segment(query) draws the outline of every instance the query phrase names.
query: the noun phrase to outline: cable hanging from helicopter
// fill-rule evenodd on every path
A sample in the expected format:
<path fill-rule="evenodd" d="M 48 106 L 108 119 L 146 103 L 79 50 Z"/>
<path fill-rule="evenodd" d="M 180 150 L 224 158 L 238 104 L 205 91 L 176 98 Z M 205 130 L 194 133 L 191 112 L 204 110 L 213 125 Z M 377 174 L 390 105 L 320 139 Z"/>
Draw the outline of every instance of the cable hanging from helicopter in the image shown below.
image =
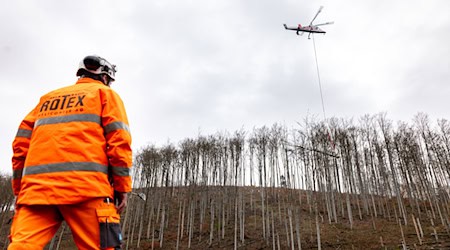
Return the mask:
<path fill-rule="evenodd" d="M 331 132 L 327 119 L 326 115 L 323 95 L 319 67 L 318 62 L 315 42 L 314 37 L 314 33 L 319 33 L 324 34 L 327 32 L 318 27 L 319 26 L 334 24 L 334 22 L 329 22 L 318 24 L 312 24 L 322 10 L 324 6 L 320 6 L 319 10 L 317 12 L 311 21 L 309 25 L 303 26 L 299 23 L 297 27 L 289 27 L 285 24 L 282 24 L 286 30 L 291 30 L 296 31 L 296 34 L 301 36 L 305 32 L 309 33 L 308 36 L 308 40 L 312 35 L 316 66 L 318 81 L 319 88 L 321 100 L 322 108 L 323 115 L 327 130 L 328 136 L 332 150 L 335 151 L 335 144 Z M 338 158 L 340 157 L 332 153 L 327 153 L 321 152 L 328 156 L 332 156 Z M 314 150 L 298 146 L 299 147 L 305 150 L 309 150 L 316 151 L 318 150 Z"/>

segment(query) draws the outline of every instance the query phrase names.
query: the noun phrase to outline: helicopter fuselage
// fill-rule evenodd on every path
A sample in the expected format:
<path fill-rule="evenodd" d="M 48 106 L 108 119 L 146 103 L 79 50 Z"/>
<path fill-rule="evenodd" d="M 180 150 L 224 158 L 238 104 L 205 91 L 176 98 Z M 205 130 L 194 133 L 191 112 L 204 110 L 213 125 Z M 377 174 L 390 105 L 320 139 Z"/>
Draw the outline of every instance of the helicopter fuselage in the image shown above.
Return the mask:
<path fill-rule="evenodd" d="M 303 32 L 316 33 L 326 33 L 325 31 L 320 29 L 319 27 L 315 26 L 305 26 L 303 27 L 299 25 L 300 26 L 296 29 L 295 30 Z"/>
<path fill-rule="evenodd" d="M 303 26 L 300 24 L 296 27 L 288 27 L 285 23 L 284 25 L 285 29 L 290 30 L 296 31 L 297 35 L 304 32 L 311 33 L 326 33 L 325 31 L 314 25 Z"/>

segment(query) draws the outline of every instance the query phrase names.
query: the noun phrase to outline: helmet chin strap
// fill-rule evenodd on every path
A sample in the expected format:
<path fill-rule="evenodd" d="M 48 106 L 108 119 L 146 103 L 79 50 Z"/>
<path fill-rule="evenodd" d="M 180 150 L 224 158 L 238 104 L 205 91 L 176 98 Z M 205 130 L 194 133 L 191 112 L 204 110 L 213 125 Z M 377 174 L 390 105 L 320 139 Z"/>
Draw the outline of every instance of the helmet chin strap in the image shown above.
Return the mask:
<path fill-rule="evenodd" d="M 106 86 L 110 87 L 110 86 L 112 82 L 112 80 L 109 76 L 105 75 L 101 75 L 101 79 L 102 81 Z"/>

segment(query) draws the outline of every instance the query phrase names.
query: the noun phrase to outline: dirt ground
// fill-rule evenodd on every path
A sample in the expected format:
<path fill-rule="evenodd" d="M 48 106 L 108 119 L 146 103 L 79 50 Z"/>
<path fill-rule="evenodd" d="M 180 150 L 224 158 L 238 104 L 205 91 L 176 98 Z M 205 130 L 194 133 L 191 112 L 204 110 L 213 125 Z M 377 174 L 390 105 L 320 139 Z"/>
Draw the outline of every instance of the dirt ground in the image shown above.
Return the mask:
<path fill-rule="evenodd" d="M 441 225 L 437 222 L 433 226 L 425 215 L 420 218 L 421 236 L 412 220 L 412 212 L 405 225 L 403 218 L 399 218 L 402 223 L 398 223 L 393 213 L 388 217 L 379 215 L 376 217 L 364 214 L 361 220 L 356 211 L 352 214 L 353 223 L 345 216 L 338 216 L 336 221 L 330 223 L 325 212 L 321 211 L 317 214 L 311 211 L 309 205 L 305 203 L 297 208 L 299 220 L 299 235 L 280 219 L 286 213 L 276 215 L 269 219 L 274 222 L 267 228 L 270 232 L 268 237 L 264 237 L 263 230 L 263 220 L 261 214 L 261 208 L 255 205 L 250 209 L 250 202 L 246 202 L 244 240 L 240 240 L 237 230 L 237 249 L 301 249 L 319 249 L 319 236 L 321 249 L 403 249 L 403 241 L 407 249 L 450 249 L 450 233 Z M 190 243 L 186 234 L 178 241 L 179 249 L 191 249 L 235 249 L 235 238 L 234 219 L 230 220 L 224 227 L 226 229 L 223 237 L 214 232 L 214 239 L 210 245 L 210 224 L 207 218 L 203 225 L 196 224 Z M 157 232 L 154 240 L 150 239 L 143 232 L 140 238 L 136 233 L 124 232 L 123 249 L 177 249 L 178 217 L 177 201 L 172 201 L 174 208 L 169 210 L 168 221 L 162 243 L 158 238 Z M 53 240 L 45 249 L 56 249 L 59 242 L 59 249 L 70 250 L 76 248 L 71 237 L 70 229 L 66 226 L 63 233 L 61 227 Z M 7 242 L 6 237 L 9 231 L 10 224 L 4 224 L 0 232 L 0 249 L 6 249 Z M 270 200 L 268 211 L 277 212 L 278 200 Z M 317 234 L 317 224 L 319 228 L 320 235 Z M 297 243 L 299 237 L 301 246 Z"/>

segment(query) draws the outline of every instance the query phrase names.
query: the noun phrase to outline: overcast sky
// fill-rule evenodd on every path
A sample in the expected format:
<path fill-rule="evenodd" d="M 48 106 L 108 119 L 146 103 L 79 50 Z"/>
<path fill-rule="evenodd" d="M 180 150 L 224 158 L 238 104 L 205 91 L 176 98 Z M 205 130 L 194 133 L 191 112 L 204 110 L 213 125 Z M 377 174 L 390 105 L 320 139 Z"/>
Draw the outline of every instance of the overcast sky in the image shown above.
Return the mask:
<path fill-rule="evenodd" d="M 51 90 L 75 83 L 78 64 L 85 55 L 98 54 L 117 66 L 116 82 L 111 86 L 121 95 L 128 113 L 133 139 L 133 149 L 137 150 L 148 144 L 164 145 L 169 141 L 177 144 L 181 139 L 227 131 L 231 133 L 242 128 L 248 130 L 277 122 L 292 128 L 307 115 L 323 116 L 314 53 L 313 40 L 284 29 L 283 23 L 293 26 L 309 24 L 321 5 L 325 6 L 314 23 L 334 21 L 333 25 L 321 26 L 328 34 L 314 36 L 316 46 L 325 108 L 327 117 L 358 118 L 365 114 L 387 113 L 388 118 L 408 122 L 419 112 L 427 113 L 431 119 L 449 118 L 450 76 L 450 0 L 397 0 L 340 0 L 297 1 L 291 0 L 193 0 L 189 1 L 157 0 L 104 1 L 86 0 L 70 1 L 66 0 L 12 1 L 0 0 L 0 100 L 1 109 L 0 132 L 0 172 L 11 173 L 12 142 L 22 119 L 38 102 L 40 96 Z"/>

